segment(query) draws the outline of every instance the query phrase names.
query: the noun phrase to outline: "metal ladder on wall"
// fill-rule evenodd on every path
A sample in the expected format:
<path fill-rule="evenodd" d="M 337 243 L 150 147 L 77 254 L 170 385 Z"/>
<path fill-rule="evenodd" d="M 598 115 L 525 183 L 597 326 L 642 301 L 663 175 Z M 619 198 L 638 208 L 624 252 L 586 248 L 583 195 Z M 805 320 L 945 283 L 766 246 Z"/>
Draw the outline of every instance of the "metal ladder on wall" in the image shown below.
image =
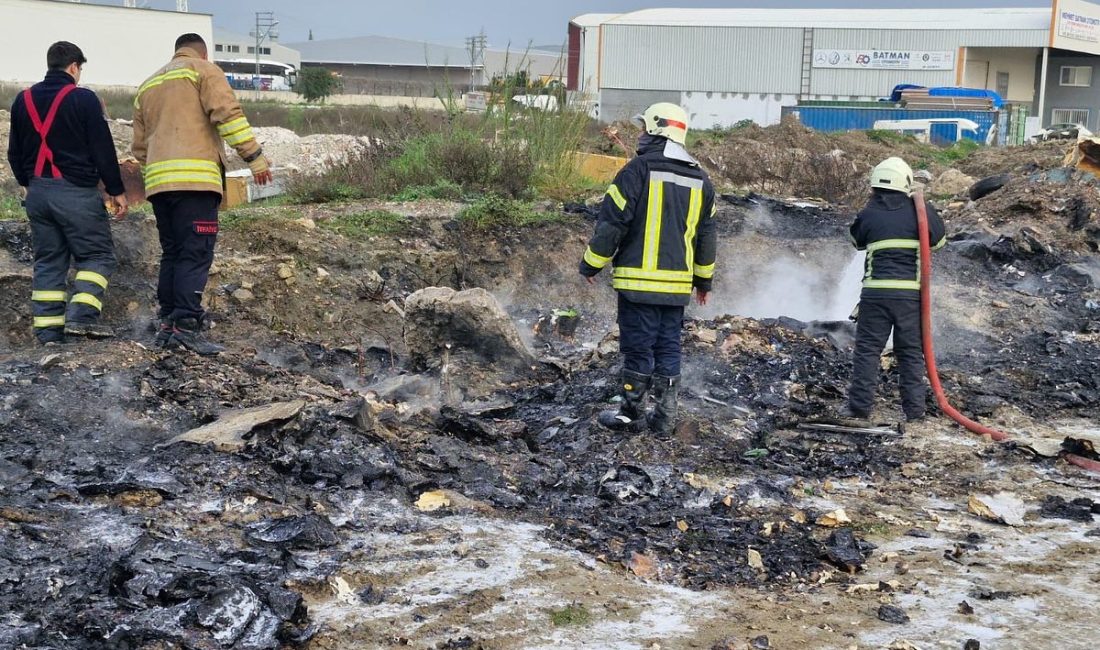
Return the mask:
<path fill-rule="evenodd" d="M 813 59 L 813 28 L 804 28 L 803 33 L 803 46 L 800 95 L 800 100 L 808 100 L 811 89 L 811 75 Z"/>

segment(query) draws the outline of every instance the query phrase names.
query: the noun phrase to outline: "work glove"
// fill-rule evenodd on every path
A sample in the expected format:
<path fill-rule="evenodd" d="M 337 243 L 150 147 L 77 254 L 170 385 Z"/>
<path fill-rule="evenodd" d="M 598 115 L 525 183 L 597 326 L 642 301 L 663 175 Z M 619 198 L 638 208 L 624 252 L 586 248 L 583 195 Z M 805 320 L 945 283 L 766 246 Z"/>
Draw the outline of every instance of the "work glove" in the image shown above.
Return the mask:
<path fill-rule="evenodd" d="M 255 183 L 259 185 L 265 185 L 272 182 L 273 178 L 268 159 L 263 154 L 259 154 L 255 159 L 248 163 L 250 169 L 253 175 Z"/>

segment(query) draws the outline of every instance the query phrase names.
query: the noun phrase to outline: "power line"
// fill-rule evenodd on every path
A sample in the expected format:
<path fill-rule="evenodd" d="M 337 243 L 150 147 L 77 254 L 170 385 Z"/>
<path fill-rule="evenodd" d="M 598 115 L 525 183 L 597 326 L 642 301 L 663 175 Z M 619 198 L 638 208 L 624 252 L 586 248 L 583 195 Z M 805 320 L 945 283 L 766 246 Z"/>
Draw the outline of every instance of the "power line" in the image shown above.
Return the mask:
<path fill-rule="evenodd" d="M 279 23 L 276 19 L 273 11 L 266 11 L 262 12 L 255 12 L 255 30 L 249 34 L 255 38 L 255 70 L 254 89 L 259 91 L 260 85 L 261 65 L 260 60 L 262 43 L 266 40 L 275 41 L 278 37 L 278 33 L 275 29 Z"/>
<path fill-rule="evenodd" d="M 487 46 L 487 38 L 483 28 L 478 35 L 467 37 L 465 41 L 470 63 L 470 92 L 475 91 L 476 83 L 477 68 L 479 64 L 484 68 L 484 53 Z"/>

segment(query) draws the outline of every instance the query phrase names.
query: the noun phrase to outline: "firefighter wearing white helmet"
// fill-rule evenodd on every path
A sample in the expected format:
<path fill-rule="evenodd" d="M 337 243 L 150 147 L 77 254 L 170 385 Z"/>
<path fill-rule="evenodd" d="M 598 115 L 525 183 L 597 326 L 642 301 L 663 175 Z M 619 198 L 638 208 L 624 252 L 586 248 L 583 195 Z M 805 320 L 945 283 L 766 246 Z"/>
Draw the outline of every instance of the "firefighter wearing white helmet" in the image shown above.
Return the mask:
<path fill-rule="evenodd" d="M 913 174 L 909 165 L 901 158 L 892 157 L 883 161 L 872 170 L 870 178 L 871 196 L 849 229 L 852 241 L 858 250 L 866 250 L 865 273 L 859 307 L 852 377 L 847 404 L 840 412 L 841 417 L 865 420 L 871 416 L 880 372 L 880 356 L 889 337 L 893 335 L 895 355 L 898 361 L 901 408 L 909 421 L 922 420 L 925 414 L 927 392 L 924 383 L 924 360 L 921 342 L 919 241 L 915 199 L 911 197 Z M 937 250 L 946 243 L 944 222 L 932 206 L 926 203 L 931 241 Z"/>
<path fill-rule="evenodd" d="M 634 117 L 634 121 L 640 125 L 650 135 L 664 137 L 681 145 L 685 145 L 688 128 L 688 115 L 682 107 L 671 103 L 663 102 L 652 105 L 641 114 Z"/>
<path fill-rule="evenodd" d="M 681 360 L 680 339 L 684 310 L 694 290 L 698 303 L 706 304 L 715 270 L 716 234 L 714 215 L 715 191 L 706 173 L 685 148 L 689 116 L 676 104 L 657 103 L 635 118 L 644 129 L 638 141 L 637 155 L 617 175 L 605 195 L 594 234 L 580 264 L 580 272 L 591 284 L 604 267 L 613 266 L 612 285 L 617 291 L 620 349 L 624 357 L 620 384 L 621 408 L 600 413 L 599 424 L 615 430 L 640 430 L 646 426 L 657 435 L 669 435 L 676 423 Z M 646 398 L 651 389 L 655 404 L 652 414 L 646 415 Z"/>
<path fill-rule="evenodd" d="M 898 157 L 890 157 L 878 164 L 871 172 L 871 187 L 886 190 L 901 192 L 909 196 L 912 192 L 913 174 L 911 167 L 902 159 Z"/>

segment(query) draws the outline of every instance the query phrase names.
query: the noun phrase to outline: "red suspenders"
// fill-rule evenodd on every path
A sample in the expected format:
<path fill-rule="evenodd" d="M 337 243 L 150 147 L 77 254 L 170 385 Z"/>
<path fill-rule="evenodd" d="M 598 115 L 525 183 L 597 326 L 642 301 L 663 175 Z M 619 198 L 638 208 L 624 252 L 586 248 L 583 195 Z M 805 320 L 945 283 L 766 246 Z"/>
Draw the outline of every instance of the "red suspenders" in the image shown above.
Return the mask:
<path fill-rule="evenodd" d="M 77 85 L 67 85 L 60 90 L 54 99 L 48 111 L 44 122 L 40 117 L 35 107 L 30 89 L 24 90 L 23 95 L 25 107 L 35 129 L 40 137 L 41 141 L 34 170 L 34 177 L 42 177 L 46 162 L 50 163 L 53 178 L 60 179 L 62 175 L 55 164 L 52 151 L 47 144 L 47 136 L 52 127 L 60 105 L 65 97 L 72 91 L 76 89 Z"/>

